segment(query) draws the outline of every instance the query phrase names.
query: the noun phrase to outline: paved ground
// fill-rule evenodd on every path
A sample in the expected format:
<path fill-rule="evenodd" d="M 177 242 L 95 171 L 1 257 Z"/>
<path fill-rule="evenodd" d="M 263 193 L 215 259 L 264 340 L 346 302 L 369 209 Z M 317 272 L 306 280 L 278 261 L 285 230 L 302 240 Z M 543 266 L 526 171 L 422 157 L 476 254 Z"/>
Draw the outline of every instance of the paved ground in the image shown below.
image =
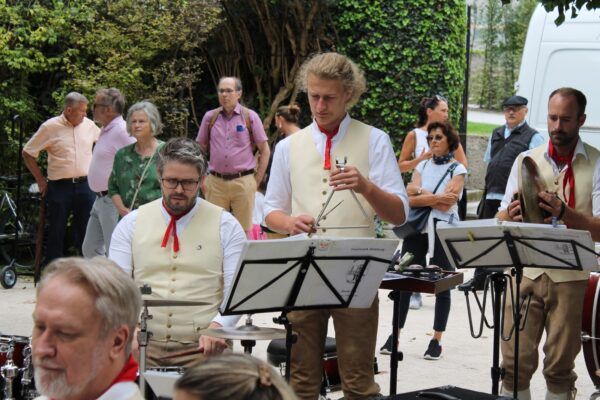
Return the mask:
<path fill-rule="evenodd" d="M 399 365 L 398 392 L 406 392 L 449 384 L 483 392 L 491 392 L 490 370 L 492 354 L 492 331 L 487 329 L 481 339 L 473 339 L 470 334 L 465 299 L 462 293 L 454 291 L 452 299 L 453 303 L 448 327 L 442 343 L 444 351 L 442 360 L 436 361 L 426 361 L 422 356 L 431 337 L 431 329 L 433 318 L 434 296 L 425 295 L 422 309 L 410 311 L 406 328 L 401 337 L 401 349 L 404 353 L 404 360 Z M 32 330 L 31 316 L 34 306 L 34 289 L 30 279 L 20 277 L 16 286 L 9 290 L 0 289 L 0 332 L 7 334 L 28 336 Z M 384 343 L 391 330 L 392 303 L 387 297 L 387 292 L 382 290 L 379 295 L 381 300 L 378 348 Z M 586 369 L 582 354 L 576 359 L 576 371 L 579 376 L 577 384 L 579 391 L 577 399 L 588 399 L 594 388 Z M 389 394 L 389 356 L 377 355 L 380 372 L 376 378 L 384 394 Z M 533 399 L 544 399 L 545 386 L 541 372 L 535 375 L 532 385 Z M 271 320 L 274 314 L 254 315 L 254 324 L 260 326 L 273 326 Z M 265 359 L 267 342 L 259 342 L 254 352 L 256 356 Z M 332 400 L 342 397 L 341 391 L 328 394 Z M 240 345 L 236 343 L 236 351 L 241 351 Z M 465 275 L 470 277 L 470 271 Z"/>
<path fill-rule="evenodd" d="M 472 122 L 487 123 L 501 125 L 505 123 L 504 113 L 500 112 L 480 109 L 477 107 L 472 107 L 470 104 L 468 111 L 467 119 Z"/>

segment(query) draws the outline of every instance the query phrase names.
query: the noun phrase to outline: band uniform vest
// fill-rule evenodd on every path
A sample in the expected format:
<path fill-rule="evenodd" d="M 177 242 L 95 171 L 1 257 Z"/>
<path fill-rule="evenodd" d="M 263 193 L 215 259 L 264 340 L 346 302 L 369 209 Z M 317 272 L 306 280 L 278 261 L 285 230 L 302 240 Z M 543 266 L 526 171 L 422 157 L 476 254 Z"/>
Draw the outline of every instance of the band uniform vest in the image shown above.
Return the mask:
<path fill-rule="evenodd" d="M 584 143 L 584 147 L 587 158 L 582 154 L 578 154 L 572 164 L 575 182 L 575 210 L 581 213 L 592 216 L 592 196 L 594 167 L 600 154 L 598 150 Z M 563 192 L 563 182 L 565 170 L 555 177 L 552 167 L 544 156 L 549 146 L 546 145 L 537 147 L 531 151 L 530 156 L 536 163 L 548 191 L 552 192 L 556 192 L 561 200 L 566 201 Z M 554 283 L 583 280 L 587 280 L 589 276 L 589 272 L 583 271 L 569 271 L 557 269 L 529 268 L 524 268 L 524 276 L 531 279 L 535 279 L 545 272 Z M 519 163 L 523 159 L 523 155 L 519 155 Z"/>
<path fill-rule="evenodd" d="M 311 125 L 290 137 L 289 163 L 292 192 L 292 215 L 306 214 L 317 218 L 325 203 L 331 189 L 329 182 L 330 171 L 323 168 L 324 160 L 322 155 L 318 151 L 312 137 Z M 327 211 L 342 201 L 337 208 L 319 222 L 324 227 L 316 230 L 318 235 L 332 236 L 374 237 L 374 210 L 362 195 L 355 193 L 367 216 L 365 216 L 348 189 L 334 193 L 329 204 Z M 352 119 L 344 136 L 331 153 L 332 167 L 333 172 L 336 159 L 342 160 L 346 157 L 348 165 L 355 166 L 363 176 L 368 177 L 369 173 L 369 143 L 372 127 Z M 329 229 L 326 227 L 340 227 L 353 227 L 342 229 Z M 368 226 L 360 229 L 356 226 Z"/>
<path fill-rule="evenodd" d="M 149 330 L 153 333 L 152 340 L 163 341 L 193 342 L 198 340 L 200 330 L 205 329 L 216 315 L 223 298 L 223 254 L 220 235 L 220 222 L 222 209 L 206 201 L 201 201 L 196 213 L 178 236 L 181 251 L 175 253 L 172 248 L 173 240 L 172 234 L 166 247 L 160 247 L 167 225 L 160 209 L 162 199 L 158 199 L 139 208 L 133 240 L 133 273 L 136 284 L 141 285 L 145 283 L 151 285 L 153 297 L 172 300 L 203 301 L 208 305 L 185 307 L 157 307 L 150 310 L 153 318 L 148 321 Z"/>

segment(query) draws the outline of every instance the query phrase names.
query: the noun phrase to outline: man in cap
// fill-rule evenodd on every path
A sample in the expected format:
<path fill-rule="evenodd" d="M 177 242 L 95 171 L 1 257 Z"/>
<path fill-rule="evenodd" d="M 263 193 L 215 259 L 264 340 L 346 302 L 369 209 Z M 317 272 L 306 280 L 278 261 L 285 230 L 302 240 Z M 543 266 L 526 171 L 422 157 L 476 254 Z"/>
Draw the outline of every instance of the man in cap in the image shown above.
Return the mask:
<path fill-rule="evenodd" d="M 525 97 L 515 95 L 508 98 L 502 103 L 506 123 L 494 129 L 490 137 L 484 157 L 484 161 L 488 164 L 486 173 L 484 194 L 478 212 L 479 219 L 485 219 L 494 218 L 497 212 L 504 194 L 511 167 L 518 154 L 524 151 L 532 149 L 544 143 L 545 137 L 527 124 L 525 120 L 528 110 L 527 106 L 528 101 Z M 474 278 L 458 286 L 460 290 L 483 290 L 487 274 L 485 270 L 477 268 L 474 273 Z"/>

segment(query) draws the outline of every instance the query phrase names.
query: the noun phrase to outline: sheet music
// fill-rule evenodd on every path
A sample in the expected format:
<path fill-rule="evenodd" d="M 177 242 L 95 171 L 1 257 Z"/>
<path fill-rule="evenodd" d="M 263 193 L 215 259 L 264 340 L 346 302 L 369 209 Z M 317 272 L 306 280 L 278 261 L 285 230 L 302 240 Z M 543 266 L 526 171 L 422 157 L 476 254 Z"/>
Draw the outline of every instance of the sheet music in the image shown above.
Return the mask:
<path fill-rule="evenodd" d="M 488 220 L 463 221 L 450 224 L 440 222 L 437 226 L 437 231 L 443 246 L 452 264 L 458 268 L 491 267 L 512 267 L 511 257 L 506 243 L 502 243 L 504 232 L 508 231 L 515 239 L 515 246 L 524 267 L 536 267 L 570 269 L 579 269 L 573 266 L 581 265 L 584 270 L 598 270 L 597 256 L 593 253 L 595 246 L 588 231 L 568 229 L 563 225 L 555 226 L 544 224 L 536 224 L 501 221 L 494 219 Z M 453 251 L 448 247 L 448 242 L 452 243 Z M 458 264 L 453 258 L 457 258 Z"/>
<path fill-rule="evenodd" d="M 349 306 L 359 308 L 365 308 L 371 305 L 392 256 L 400 241 L 392 239 L 317 237 L 297 236 L 287 240 L 248 241 L 244 249 L 230 291 L 226 296 L 225 308 L 220 311 L 225 314 L 232 312 L 241 313 L 245 310 L 270 310 L 287 304 L 292 287 L 301 268 L 300 260 L 306 255 L 311 245 L 315 247 L 314 253 L 315 263 L 338 293 L 343 301 L 347 302 L 357 282 L 366 257 L 370 256 L 386 260 L 386 262 L 369 261 Z M 302 307 L 319 306 L 339 307 L 341 302 L 312 265 L 307 272 L 295 304 Z M 319 257 L 335 258 L 326 260 Z"/>

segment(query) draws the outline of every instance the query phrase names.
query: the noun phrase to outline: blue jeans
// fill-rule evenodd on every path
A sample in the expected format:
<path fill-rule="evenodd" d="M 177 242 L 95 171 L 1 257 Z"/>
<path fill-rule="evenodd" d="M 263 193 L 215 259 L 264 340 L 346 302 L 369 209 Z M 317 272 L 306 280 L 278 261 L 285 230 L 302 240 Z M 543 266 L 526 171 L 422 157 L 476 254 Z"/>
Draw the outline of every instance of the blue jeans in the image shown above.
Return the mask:
<path fill-rule="evenodd" d="M 86 230 L 91 208 L 95 199 L 95 195 L 90 189 L 86 180 L 75 184 L 68 179 L 61 180 L 49 181 L 46 197 L 48 221 L 48 230 L 45 263 L 48 263 L 55 259 L 65 255 L 65 244 L 66 230 L 69 216 L 72 214 L 73 242 L 77 250 L 81 253 L 81 249 Z"/>

